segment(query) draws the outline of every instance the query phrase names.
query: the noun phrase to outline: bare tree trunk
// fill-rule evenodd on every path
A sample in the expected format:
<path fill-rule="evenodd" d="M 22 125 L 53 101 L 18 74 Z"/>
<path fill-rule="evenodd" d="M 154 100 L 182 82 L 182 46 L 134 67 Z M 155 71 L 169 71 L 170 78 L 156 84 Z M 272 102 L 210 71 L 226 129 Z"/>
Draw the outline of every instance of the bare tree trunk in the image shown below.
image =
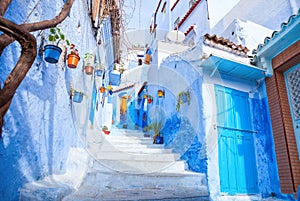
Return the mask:
<path fill-rule="evenodd" d="M 16 90 L 26 75 L 26 74 L 30 68 L 34 61 L 37 53 L 37 46 L 35 37 L 28 32 L 23 29 L 18 25 L 11 22 L 7 20 L 0 16 L 0 30 L 9 35 L 13 37 L 20 43 L 22 50 L 21 55 L 15 67 L 8 77 L 5 81 L 3 89 L 1 89 L 0 94 L 0 125 L 1 129 L 0 135 L 1 137 L 3 122 L 3 118 L 9 107 Z"/>
<path fill-rule="evenodd" d="M 39 22 L 32 23 L 28 23 L 20 25 L 22 28 L 30 32 L 46 29 L 53 27 L 62 22 L 68 15 L 73 4 L 74 0 L 67 0 L 62 9 L 60 13 L 52 19 L 50 20 L 46 20 Z M 7 47 L 10 43 L 14 42 L 15 39 L 6 34 L 2 34 L 1 36 L 0 34 L 0 57 L 5 47 Z M 8 1 L 10 0 L 6 0 L 4 1 Z M 1 3 L 0 1 L 0 5 L 1 7 Z"/>
<path fill-rule="evenodd" d="M 0 138 L 1 138 L 3 123 L 4 125 L 4 116 L 8 110 L 11 103 L 14 95 L 17 89 L 29 70 L 33 63 L 36 57 L 37 51 L 37 46 L 35 37 L 28 32 L 35 31 L 50 28 L 55 26 L 64 20 L 67 16 L 73 4 L 74 0 L 67 0 L 59 14 L 51 20 L 46 20 L 39 22 L 18 25 L 2 17 L 6 11 L 12 0 L 2 0 L 0 3 L 0 30 L 4 33 L 0 37 L 0 57 L 5 47 L 6 47 L 15 40 L 19 42 L 22 48 L 21 55 L 16 65 L 5 81 L 2 89 L 0 89 Z"/>
<path fill-rule="evenodd" d="M 0 1 L 0 16 L 3 16 L 6 11 L 12 0 L 4 0 Z"/>

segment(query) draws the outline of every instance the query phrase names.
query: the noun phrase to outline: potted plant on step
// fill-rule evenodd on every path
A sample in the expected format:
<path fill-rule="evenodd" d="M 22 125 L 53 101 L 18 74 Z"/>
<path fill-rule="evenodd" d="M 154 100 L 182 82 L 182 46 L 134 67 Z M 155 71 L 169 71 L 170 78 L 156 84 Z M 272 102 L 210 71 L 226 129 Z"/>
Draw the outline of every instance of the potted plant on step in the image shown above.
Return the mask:
<path fill-rule="evenodd" d="M 75 49 L 75 45 L 73 44 L 71 44 L 70 50 L 71 48 L 71 52 L 68 56 L 68 67 L 71 68 L 76 68 L 80 59 L 79 54 L 77 49 Z"/>
<path fill-rule="evenodd" d="M 84 56 L 85 66 L 85 71 L 87 75 L 91 75 L 93 74 L 94 66 L 94 55 L 90 53 L 86 53 Z"/>
<path fill-rule="evenodd" d="M 57 63 L 60 57 L 62 50 L 59 46 L 58 46 L 61 41 L 65 41 L 66 45 L 70 45 L 70 43 L 66 38 L 65 40 L 65 36 L 58 27 L 53 27 L 55 28 L 50 28 L 50 33 L 48 37 L 48 40 L 53 44 L 49 44 L 45 46 L 44 47 L 44 60 L 50 63 Z"/>
<path fill-rule="evenodd" d="M 109 131 L 107 126 L 103 126 L 102 128 L 102 132 L 103 131 L 105 135 L 109 135 L 110 133 L 110 131 Z"/>
<path fill-rule="evenodd" d="M 161 133 L 161 131 L 163 127 L 163 123 L 160 121 L 152 123 L 145 128 L 147 131 L 151 131 L 151 129 L 154 133 L 153 140 L 153 144 L 163 144 L 163 137 Z"/>

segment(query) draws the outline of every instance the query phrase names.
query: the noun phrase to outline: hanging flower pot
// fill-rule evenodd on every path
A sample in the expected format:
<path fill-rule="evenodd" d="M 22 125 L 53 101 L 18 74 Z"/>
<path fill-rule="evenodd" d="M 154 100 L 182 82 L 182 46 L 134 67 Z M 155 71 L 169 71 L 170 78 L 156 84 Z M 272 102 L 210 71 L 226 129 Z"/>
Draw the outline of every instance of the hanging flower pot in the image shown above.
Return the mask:
<path fill-rule="evenodd" d="M 151 53 L 152 53 L 149 47 L 146 51 L 145 58 L 145 59 L 144 63 L 148 65 L 150 64 L 151 60 Z"/>
<path fill-rule="evenodd" d="M 101 77 L 103 72 L 101 69 L 96 69 L 95 72 L 96 76 Z"/>
<path fill-rule="evenodd" d="M 87 75 L 91 75 L 93 73 L 94 65 L 94 55 L 90 53 L 86 53 L 84 56 L 85 70 Z"/>
<path fill-rule="evenodd" d="M 44 48 L 44 57 L 45 61 L 49 62 L 50 63 L 57 63 L 61 54 L 62 50 L 60 47 L 53 45 L 46 45 Z"/>
<path fill-rule="evenodd" d="M 79 50 L 75 49 L 75 45 L 73 43 L 71 46 L 71 52 L 68 56 L 68 67 L 71 68 L 76 68 L 80 59 L 78 52 L 78 51 Z"/>
<path fill-rule="evenodd" d="M 81 103 L 83 99 L 83 95 L 85 95 L 81 92 L 77 91 L 73 91 L 72 95 L 72 97 L 73 95 L 72 100 L 77 103 Z"/>
<path fill-rule="evenodd" d="M 87 75 L 92 75 L 93 73 L 94 67 L 92 66 L 85 66 L 85 71 Z"/>
<path fill-rule="evenodd" d="M 158 90 L 158 92 L 157 93 L 159 98 L 165 97 L 164 96 L 164 91 L 162 90 Z"/>
<path fill-rule="evenodd" d="M 150 64 L 151 59 L 151 55 L 150 54 L 146 54 L 145 56 L 145 60 L 144 63 L 148 65 Z"/>
<path fill-rule="evenodd" d="M 119 71 L 115 70 L 114 70 L 110 72 L 109 75 L 109 82 L 112 84 L 110 85 L 118 86 L 120 85 L 121 79 L 121 75 Z"/>
<path fill-rule="evenodd" d="M 153 100 L 152 96 L 149 95 L 147 100 L 149 105 L 150 104 L 154 101 Z"/>
<path fill-rule="evenodd" d="M 101 77 L 103 73 L 103 70 L 106 68 L 104 66 L 98 63 L 97 65 L 96 63 L 95 72 L 96 76 Z"/>
<path fill-rule="evenodd" d="M 57 63 L 60 57 L 62 50 L 58 45 L 63 43 L 62 42 L 67 45 L 70 45 L 69 41 L 65 38 L 65 36 L 58 27 L 52 27 L 54 28 L 50 28 L 50 32 L 48 36 L 48 41 L 52 43 L 53 44 L 44 46 L 44 58 L 46 62 L 53 63 Z M 57 45 L 54 45 L 55 44 Z"/>
<path fill-rule="evenodd" d="M 68 55 L 68 67 L 71 68 L 76 68 L 80 59 L 80 57 L 78 55 L 74 54 L 73 54 L 72 53 Z"/>
<path fill-rule="evenodd" d="M 102 85 L 99 90 L 100 90 L 100 93 L 104 93 L 106 89 L 104 86 L 105 85 Z"/>

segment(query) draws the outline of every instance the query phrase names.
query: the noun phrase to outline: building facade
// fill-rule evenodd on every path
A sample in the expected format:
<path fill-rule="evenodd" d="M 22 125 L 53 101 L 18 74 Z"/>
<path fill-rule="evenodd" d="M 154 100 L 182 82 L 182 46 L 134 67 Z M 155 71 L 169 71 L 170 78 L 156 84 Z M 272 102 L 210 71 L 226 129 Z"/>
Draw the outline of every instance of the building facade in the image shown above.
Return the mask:
<path fill-rule="evenodd" d="M 299 159 L 300 153 L 300 131 L 299 127 L 300 119 L 299 112 L 300 98 L 299 90 L 300 78 L 299 74 L 300 70 L 299 66 L 300 60 L 300 53 L 299 49 L 300 41 L 300 13 L 292 15 L 286 23 L 282 23 L 281 30 L 273 33 L 271 37 L 267 37 L 262 45 L 260 45 L 257 49 L 255 61 L 257 65 L 267 69 L 270 74 L 270 77 L 266 79 L 266 85 L 268 97 L 268 103 L 270 108 L 270 112 L 272 124 L 272 128 L 274 139 L 281 189 L 283 193 L 292 194 L 297 195 L 300 183 L 300 163 Z"/>

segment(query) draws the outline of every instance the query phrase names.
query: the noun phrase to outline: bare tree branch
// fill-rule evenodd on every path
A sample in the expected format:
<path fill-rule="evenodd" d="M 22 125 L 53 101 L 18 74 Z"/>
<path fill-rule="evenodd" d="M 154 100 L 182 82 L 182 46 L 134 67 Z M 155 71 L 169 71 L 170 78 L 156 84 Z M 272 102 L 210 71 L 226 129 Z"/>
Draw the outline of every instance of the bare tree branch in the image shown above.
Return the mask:
<path fill-rule="evenodd" d="M 34 31 L 41 30 L 49 28 L 54 27 L 58 24 L 62 22 L 68 15 L 68 14 L 70 11 L 73 4 L 74 0 L 67 0 L 63 7 L 61 11 L 57 16 L 50 20 L 46 20 L 39 22 L 32 23 L 28 23 L 20 25 L 22 28 L 30 32 Z M 6 47 L 16 39 L 13 38 L 6 34 L 2 34 L 4 35 L 0 35 L 0 55 L 1 55 L 5 47 Z"/>
<path fill-rule="evenodd" d="M 12 0 L 4 0 L 0 1 L 0 16 L 3 16 L 5 13 Z"/>
<path fill-rule="evenodd" d="M 3 89 L 0 90 L 0 128 L 2 128 L 3 124 L 3 118 L 9 107 L 16 90 L 26 75 L 26 74 L 32 65 L 36 57 L 37 51 L 37 46 L 35 37 L 18 25 L 0 16 L 0 30 L 6 34 L 15 38 L 20 44 L 22 49 L 20 57 L 15 67 L 5 81 Z M 0 137 L 1 135 L 2 129 L 0 129 Z"/>

